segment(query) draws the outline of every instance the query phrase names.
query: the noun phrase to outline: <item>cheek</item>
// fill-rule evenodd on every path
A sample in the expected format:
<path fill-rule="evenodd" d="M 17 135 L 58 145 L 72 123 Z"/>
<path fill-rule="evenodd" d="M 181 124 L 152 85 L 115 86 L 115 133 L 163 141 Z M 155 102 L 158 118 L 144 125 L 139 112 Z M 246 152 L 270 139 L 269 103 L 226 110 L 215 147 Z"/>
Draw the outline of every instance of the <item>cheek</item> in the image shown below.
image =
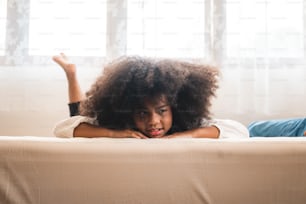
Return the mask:
<path fill-rule="evenodd" d="M 164 117 L 164 122 L 165 124 L 163 125 L 171 126 L 168 128 L 171 128 L 173 119 L 172 116 L 172 112 L 168 112 L 170 113 L 165 116 L 167 117 Z"/>
<path fill-rule="evenodd" d="M 134 118 L 134 123 L 136 128 L 140 130 L 144 128 L 144 121 L 139 119 L 135 117 Z"/>

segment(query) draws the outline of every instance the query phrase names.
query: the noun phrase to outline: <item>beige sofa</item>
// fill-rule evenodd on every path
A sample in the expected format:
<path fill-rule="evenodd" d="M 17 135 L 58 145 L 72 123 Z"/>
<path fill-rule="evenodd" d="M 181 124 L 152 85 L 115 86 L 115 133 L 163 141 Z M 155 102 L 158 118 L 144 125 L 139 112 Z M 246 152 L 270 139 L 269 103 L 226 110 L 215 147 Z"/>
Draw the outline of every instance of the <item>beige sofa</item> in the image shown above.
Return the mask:
<path fill-rule="evenodd" d="M 306 138 L 255 138 L 235 140 L 191 139 L 151 139 L 147 140 L 127 139 L 110 139 L 106 138 L 94 139 L 77 138 L 65 139 L 49 137 L 16 137 L 0 136 L 0 204 L 90 204 L 94 203 L 117 204 L 201 204 L 209 203 L 220 204 L 306 204 Z"/>

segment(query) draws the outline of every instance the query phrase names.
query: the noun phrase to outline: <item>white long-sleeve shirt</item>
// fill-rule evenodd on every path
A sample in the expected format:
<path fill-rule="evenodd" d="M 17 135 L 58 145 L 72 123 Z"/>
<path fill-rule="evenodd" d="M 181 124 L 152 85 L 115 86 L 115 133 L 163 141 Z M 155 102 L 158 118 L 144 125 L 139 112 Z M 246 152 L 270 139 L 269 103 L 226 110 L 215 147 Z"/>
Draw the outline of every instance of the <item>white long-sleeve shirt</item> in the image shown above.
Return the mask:
<path fill-rule="evenodd" d="M 220 133 L 219 135 L 219 139 L 232 138 L 247 138 L 249 137 L 249 133 L 247 128 L 242 124 L 236 121 L 227 119 L 216 119 L 214 120 L 203 120 L 202 127 L 213 126 L 214 126 L 218 128 Z M 70 138 L 74 137 L 73 136 L 74 129 L 82 123 L 86 123 L 90 124 L 97 125 L 97 121 L 93 118 L 81 116 L 74 116 L 67 119 L 61 121 L 56 124 L 53 132 L 56 137 Z"/>

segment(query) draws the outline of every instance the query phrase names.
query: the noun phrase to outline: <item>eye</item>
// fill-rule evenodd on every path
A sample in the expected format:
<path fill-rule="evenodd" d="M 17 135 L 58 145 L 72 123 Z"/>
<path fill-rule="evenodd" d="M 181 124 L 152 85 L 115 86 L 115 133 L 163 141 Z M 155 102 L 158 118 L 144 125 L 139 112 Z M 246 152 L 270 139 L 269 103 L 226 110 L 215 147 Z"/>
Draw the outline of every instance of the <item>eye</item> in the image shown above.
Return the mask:
<path fill-rule="evenodd" d="M 137 110 L 135 113 L 136 116 L 140 118 L 144 118 L 148 113 L 147 111 L 143 110 Z"/>
<path fill-rule="evenodd" d="M 162 114 L 168 111 L 168 109 L 166 108 L 161 108 L 160 110 L 159 108 L 159 113 Z"/>

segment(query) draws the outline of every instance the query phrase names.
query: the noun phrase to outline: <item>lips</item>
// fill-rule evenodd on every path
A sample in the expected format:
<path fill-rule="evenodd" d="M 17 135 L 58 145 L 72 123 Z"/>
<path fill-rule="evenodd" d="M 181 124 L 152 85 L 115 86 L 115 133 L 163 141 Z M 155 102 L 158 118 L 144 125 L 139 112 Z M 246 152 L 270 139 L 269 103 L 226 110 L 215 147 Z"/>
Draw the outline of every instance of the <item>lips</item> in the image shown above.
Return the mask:
<path fill-rule="evenodd" d="M 150 129 L 147 131 L 150 136 L 155 137 L 162 135 L 163 131 L 163 129 L 161 128 L 157 128 L 155 129 Z"/>

